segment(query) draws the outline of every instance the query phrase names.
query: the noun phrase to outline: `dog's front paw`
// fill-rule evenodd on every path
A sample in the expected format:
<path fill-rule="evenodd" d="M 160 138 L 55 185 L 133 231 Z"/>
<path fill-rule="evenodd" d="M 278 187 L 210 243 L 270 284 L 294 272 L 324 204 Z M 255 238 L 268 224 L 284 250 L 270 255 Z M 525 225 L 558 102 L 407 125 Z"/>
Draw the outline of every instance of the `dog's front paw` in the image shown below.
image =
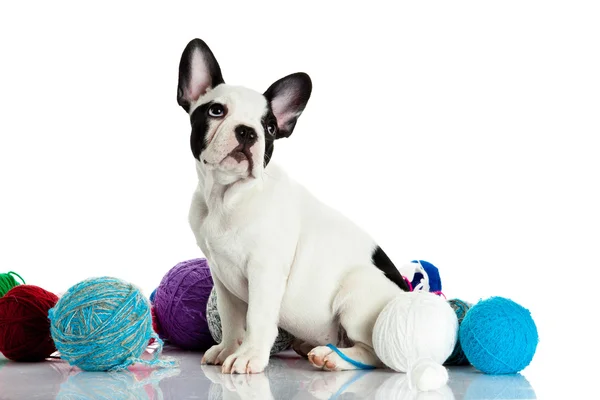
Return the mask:
<path fill-rule="evenodd" d="M 268 363 L 269 351 L 262 352 L 249 348 L 243 349 L 242 347 L 228 357 L 227 357 L 222 367 L 222 373 L 229 374 L 250 374 L 263 372 Z"/>
<path fill-rule="evenodd" d="M 232 354 L 237 350 L 237 347 L 228 347 L 222 344 L 212 346 L 209 350 L 208 349 L 205 353 L 200 364 L 216 365 L 220 365 Z"/>

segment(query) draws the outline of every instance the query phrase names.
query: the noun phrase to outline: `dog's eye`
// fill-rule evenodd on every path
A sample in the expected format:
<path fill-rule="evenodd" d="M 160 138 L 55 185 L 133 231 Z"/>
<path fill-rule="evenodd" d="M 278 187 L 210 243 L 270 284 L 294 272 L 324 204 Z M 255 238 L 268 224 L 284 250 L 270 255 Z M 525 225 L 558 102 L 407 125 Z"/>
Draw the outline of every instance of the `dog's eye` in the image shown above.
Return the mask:
<path fill-rule="evenodd" d="M 215 103 L 209 107 L 208 112 L 209 116 L 214 117 L 223 117 L 225 114 L 225 109 L 223 105 L 218 103 Z"/>
<path fill-rule="evenodd" d="M 277 128 L 275 123 L 273 122 L 269 122 L 267 125 L 267 130 L 270 135 L 275 135 L 275 133 Z"/>

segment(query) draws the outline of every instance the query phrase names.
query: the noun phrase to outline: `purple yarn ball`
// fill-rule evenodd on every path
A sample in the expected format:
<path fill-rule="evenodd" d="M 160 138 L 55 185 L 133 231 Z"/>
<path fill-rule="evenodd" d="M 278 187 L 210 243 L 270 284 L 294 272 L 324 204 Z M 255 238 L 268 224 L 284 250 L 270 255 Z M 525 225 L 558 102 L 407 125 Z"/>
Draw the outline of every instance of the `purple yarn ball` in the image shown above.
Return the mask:
<path fill-rule="evenodd" d="M 194 259 L 179 263 L 170 270 L 163 278 L 156 291 L 154 302 L 155 313 L 161 327 L 161 336 L 173 344 L 184 349 L 205 351 L 215 344 L 208 327 L 206 312 L 208 299 L 213 286 L 213 282 L 208 264 L 206 259 Z"/>

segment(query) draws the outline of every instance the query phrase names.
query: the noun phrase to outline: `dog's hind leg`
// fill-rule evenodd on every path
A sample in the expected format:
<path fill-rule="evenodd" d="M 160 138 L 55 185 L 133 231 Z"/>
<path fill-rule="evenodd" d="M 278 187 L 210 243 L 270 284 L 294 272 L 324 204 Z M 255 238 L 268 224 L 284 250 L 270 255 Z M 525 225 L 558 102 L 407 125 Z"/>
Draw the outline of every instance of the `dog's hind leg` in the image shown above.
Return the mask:
<path fill-rule="evenodd" d="M 314 366 L 327 370 L 341 370 L 360 369 L 370 367 L 382 367 L 383 365 L 375 353 L 372 340 L 373 328 L 379 314 L 388 302 L 400 293 L 400 289 L 373 266 L 352 270 L 342 281 L 333 303 L 333 309 L 348 337 L 354 343 L 353 347 L 339 348 L 340 355 L 334 348 L 327 346 L 319 346 L 310 351 L 308 355 L 309 360 Z"/>
<path fill-rule="evenodd" d="M 309 352 L 308 358 L 312 365 L 318 368 L 330 371 L 336 371 L 362 369 L 380 367 L 381 363 L 375 354 L 373 349 L 362 343 L 358 342 L 353 347 L 336 349 L 343 354 L 345 358 L 353 361 L 348 361 L 341 356 L 329 346 L 320 346 L 316 347 Z"/>

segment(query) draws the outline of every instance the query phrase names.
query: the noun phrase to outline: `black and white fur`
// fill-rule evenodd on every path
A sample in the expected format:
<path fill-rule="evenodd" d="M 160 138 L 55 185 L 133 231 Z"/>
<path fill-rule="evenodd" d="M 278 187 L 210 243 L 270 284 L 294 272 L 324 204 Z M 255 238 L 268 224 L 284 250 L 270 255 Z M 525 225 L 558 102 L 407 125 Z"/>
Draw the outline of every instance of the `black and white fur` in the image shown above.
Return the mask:
<path fill-rule="evenodd" d="M 317 367 L 329 370 L 355 369 L 324 345 L 337 342 L 344 330 L 352 346 L 341 350 L 349 357 L 366 364 L 382 366 L 374 351 L 371 337 L 376 319 L 383 307 L 402 290 L 408 290 L 403 278 L 383 251 L 370 236 L 338 212 L 319 201 L 271 160 L 276 140 L 290 136 L 311 94 L 312 84 L 307 73 L 295 73 L 273 83 L 263 94 L 243 87 L 225 84 L 219 65 L 209 47 L 201 39 L 193 39 L 185 49 L 180 62 L 177 102 L 191 115 L 191 150 L 195 158 L 198 182 L 191 205 L 189 220 L 199 246 L 209 261 L 218 297 L 218 308 L 223 328 L 223 340 L 205 353 L 203 363 L 222 364 L 223 373 L 258 373 L 265 370 L 278 325 L 304 342 L 298 347 L 308 349 L 308 359 Z"/>

